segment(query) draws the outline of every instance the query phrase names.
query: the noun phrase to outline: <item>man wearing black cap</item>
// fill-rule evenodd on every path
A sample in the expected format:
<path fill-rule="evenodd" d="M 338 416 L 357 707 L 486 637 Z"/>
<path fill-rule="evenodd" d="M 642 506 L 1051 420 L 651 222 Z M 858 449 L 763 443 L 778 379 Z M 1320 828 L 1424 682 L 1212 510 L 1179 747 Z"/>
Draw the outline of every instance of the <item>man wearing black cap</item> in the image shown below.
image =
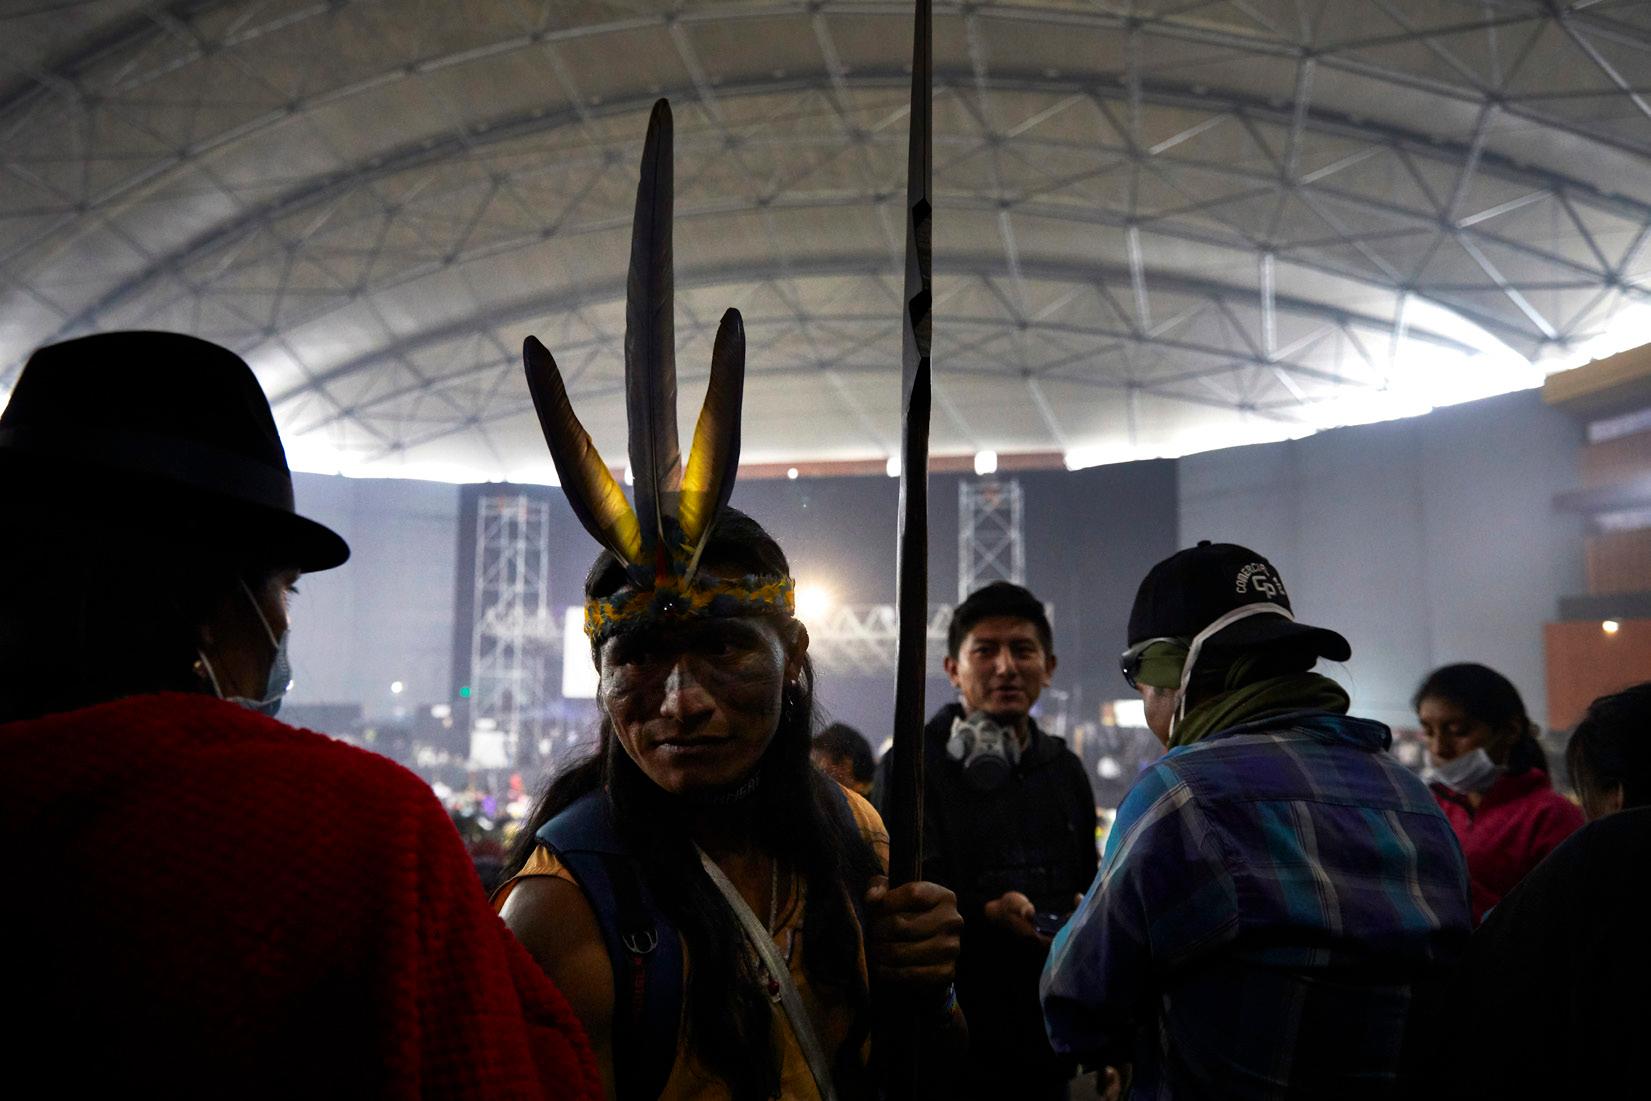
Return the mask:
<path fill-rule="evenodd" d="M 1312 669 L 1319 658 L 1346 661 L 1351 649 L 1341 634 L 1296 622 L 1284 584 L 1268 560 L 1241 546 L 1203 542 L 1158 564 L 1141 584 L 1131 616 L 1122 673 L 1145 701 L 1148 724 L 1170 752 L 1138 780 L 1118 810 L 1095 883 L 1053 945 L 1040 990 L 1053 1045 L 1094 1065 L 1133 1069 L 1132 1097 L 1401 1097 L 1409 1029 L 1422 1019 L 1470 932 L 1465 864 L 1450 828 L 1423 784 L 1389 757 L 1390 732 L 1378 723 L 1349 717 L 1347 693 Z"/>
<path fill-rule="evenodd" d="M 1056 669 L 1051 627 L 1042 603 L 1027 588 L 996 581 L 976 591 L 955 609 L 949 628 L 945 671 L 957 691 L 957 700 L 941 708 L 926 726 L 924 877 L 954 890 L 965 925 L 957 978 L 957 993 L 970 1025 L 968 1064 L 962 1078 L 964 1098 L 1065 1099 L 1074 1064 L 1048 1047 L 1037 999 L 1037 982 L 1054 928 L 1070 911 L 1097 869 L 1095 800 L 1082 764 L 1061 739 L 1041 731 L 1030 712 Z M 890 756 L 885 756 L 880 775 L 886 784 Z"/>

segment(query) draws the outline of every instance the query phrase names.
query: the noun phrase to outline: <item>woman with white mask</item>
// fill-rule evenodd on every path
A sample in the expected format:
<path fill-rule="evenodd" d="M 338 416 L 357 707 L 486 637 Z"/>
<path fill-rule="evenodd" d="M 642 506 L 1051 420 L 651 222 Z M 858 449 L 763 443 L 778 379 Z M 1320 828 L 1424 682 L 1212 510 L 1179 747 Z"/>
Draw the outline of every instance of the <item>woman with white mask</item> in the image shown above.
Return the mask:
<path fill-rule="evenodd" d="M 1441 667 L 1429 675 L 1412 698 L 1428 748 L 1428 765 L 1423 774 L 1461 842 L 1470 875 L 1475 923 L 1560 843 L 1583 824 L 1580 808 L 1551 788 L 1546 757 L 1517 689 L 1504 676 L 1481 664 L 1463 663 Z"/>
<path fill-rule="evenodd" d="M 0 687 L 0 843 L 7 855 L 8 892 L 0 913 L 0 970 L 14 994 L 7 1075 L 84 1095 L 596 1098 L 600 1091 L 588 1047 L 569 1006 L 489 910 L 463 845 L 427 784 L 387 759 L 272 719 L 287 685 L 288 600 L 299 575 L 342 565 L 350 551 L 339 535 L 295 512 L 291 474 L 268 402 L 249 366 L 230 350 L 180 333 L 131 332 L 91 335 L 39 349 L 23 368 L 0 420 Z"/>

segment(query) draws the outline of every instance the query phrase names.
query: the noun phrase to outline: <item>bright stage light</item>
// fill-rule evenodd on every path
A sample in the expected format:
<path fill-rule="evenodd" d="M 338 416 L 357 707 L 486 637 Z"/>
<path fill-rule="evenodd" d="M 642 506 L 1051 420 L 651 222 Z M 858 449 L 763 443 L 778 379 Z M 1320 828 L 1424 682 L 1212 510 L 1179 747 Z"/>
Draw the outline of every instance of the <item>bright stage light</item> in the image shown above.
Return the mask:
<path fill-rule="evenodd" d="M 790 480 L 796 480 L 800 474 L 799 469 L 795 467 L 789 467 L 786 472 L 786 477 Z"/>
<path fill-rule="evenodd" d="M 829 612 L 834 602 L 831 592 L 823 586 L 812 584 L 804 584 L 797 587 L 795 595 L 796 611 L 797 617 L 803 621 L 820 620 Z"/>
<path fill-rule="evenodd" d="M 1619 621 L 1609 619 L 1602 622 L 1601 627 L 1602 631 L 1607 635 L 1616 635 L 1620 629 L 1620 625 Z"/>
<path fill-rule="evenodd" d="M 1112 706 L 1115 724 L 1122 728 L 1143 728 L 1147 726 L 1143 699 L 1124 699 L 1113 701 Z"/>
<path fill-rule="evenodd" d="M 1133 447 L 1126 443 L 1110 443 L 1090 446 L 1081 446 L 1068 449 L 1063 456 L 1064 467 L 1070 472 L 1098 466 L 1129 462 L 1154 457 L 1146 449 Z"/>
<path fill-rule="evenodd" d="M 998 467 L 998 456 L 996 452 L 991 450 L 984 450 L 976 453 L 974 460 L 974 469 L 976 474 L 982 476 L 990 475 L 996 472 Z"/>
<path fill-rule="evenodd" d="M 888 477 L 893 478 L 898 478 L 901 474 L 901 458 L 897 455 L 892 455 L 887 460 L 885 466 L 885 471 Z"/>
<path fill-rule="evenodd" d="M 584 633 L 584 611 L 582 607 L 573 606 L 565 609 L 564 618 L 562 666 L 562 695 L 564 699 L 596 699 L 599 687 L 599 677 L 590 656 L 589 644 Z"/>
<path fill-rule="evenodd" d="M 404 681 L 396 680 L 391 683 L 390 690 L 393 694 L 401 694 L 405 689 Z"/>

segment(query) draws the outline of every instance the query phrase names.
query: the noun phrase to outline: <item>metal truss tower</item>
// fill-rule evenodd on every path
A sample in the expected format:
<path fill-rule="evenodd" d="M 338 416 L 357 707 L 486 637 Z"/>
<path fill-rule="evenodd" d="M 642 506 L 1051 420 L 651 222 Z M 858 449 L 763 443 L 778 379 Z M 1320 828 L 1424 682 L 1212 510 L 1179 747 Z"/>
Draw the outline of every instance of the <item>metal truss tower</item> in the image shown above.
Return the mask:
<path fill-rule="evenodd" d="M 981 586 L 995 580 L 1025 584 L 1025 559 L 1022 488 L 1017 479 L 979 481 L 962 481 L 959 486 L 959 580 L 958 599 L 960 603 Z"/>
<path fill-rule="evenodd" d="M 549 510 L 546 501 L 515 493 L 481 495 L 477 503 L 475 590 L 471 659 L 471 755 L 474 762 L 496 768 L 513 765 L 523 737 L 537 740 L 550 696 L 546 663 L 557 628 L 549 607 Z"/>
<path fill-rule="evenodd" d="M 959 495 L 959 603 L 978 586 L 1000 579 L 1025 584 L 1023 490 L 1017 479 L 962 482 Z M 893 605 L 841 605 L 808 622 L 810 634 L 810 653 L 818 670 L 880 676 L 893 666 L 897 633 L 897 613 Z M 944 645 L 954 605 L 930 604 L 927 634 L 932 648 Z"/>
<path fill-rule="evenodd" d="M 817 670 L 871 676 L 885 676 L 893 667 L 897 650 L 898 628 L 897 608 L 891 604 L 871 605 L 856 604 L 835 606 L 822 616 L 809 620 L 810 656 Z M 927 634 L 933 658 L 936 648 L 944 646 L 953 609 L 950 604 L 930 604 Z"/>

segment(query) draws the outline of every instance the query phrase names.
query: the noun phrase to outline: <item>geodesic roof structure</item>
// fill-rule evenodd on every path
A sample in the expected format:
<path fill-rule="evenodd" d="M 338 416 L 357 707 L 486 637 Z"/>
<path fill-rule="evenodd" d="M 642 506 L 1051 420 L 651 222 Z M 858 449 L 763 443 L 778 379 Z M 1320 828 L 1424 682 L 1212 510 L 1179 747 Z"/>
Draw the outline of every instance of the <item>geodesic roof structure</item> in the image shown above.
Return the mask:
<path fill-rule="evenodd" d="M 299 468 L 471 480 L 552 478 L 520 371 L 521 338 L 536 332 L 560 359 L 579 410 L 609 458 L 623 455 L 622 297 L 634 178 L 648 106 L 668 95 L 676 112 L 678 357 L 690 417 L 721 309 L 740 306 L 749 336 L 745 458 L 753 463 L 877 459 L 896 453 L 910 5 L 876 0 L 499 0 L 441 3 L 424 0 L 9 0 L 0 14 L 0 393 L 35 345 L 97 328 L 177 327 L 232 345 L 255 365 Z M 1072 465 L 1280 438 L 1531 384 L 1601 342 L 1640 343 L 1651 284 L 1651 5 L 1629 0 L 985 0 L 936 4 L 935 451 L 1064 454 Z"/>

